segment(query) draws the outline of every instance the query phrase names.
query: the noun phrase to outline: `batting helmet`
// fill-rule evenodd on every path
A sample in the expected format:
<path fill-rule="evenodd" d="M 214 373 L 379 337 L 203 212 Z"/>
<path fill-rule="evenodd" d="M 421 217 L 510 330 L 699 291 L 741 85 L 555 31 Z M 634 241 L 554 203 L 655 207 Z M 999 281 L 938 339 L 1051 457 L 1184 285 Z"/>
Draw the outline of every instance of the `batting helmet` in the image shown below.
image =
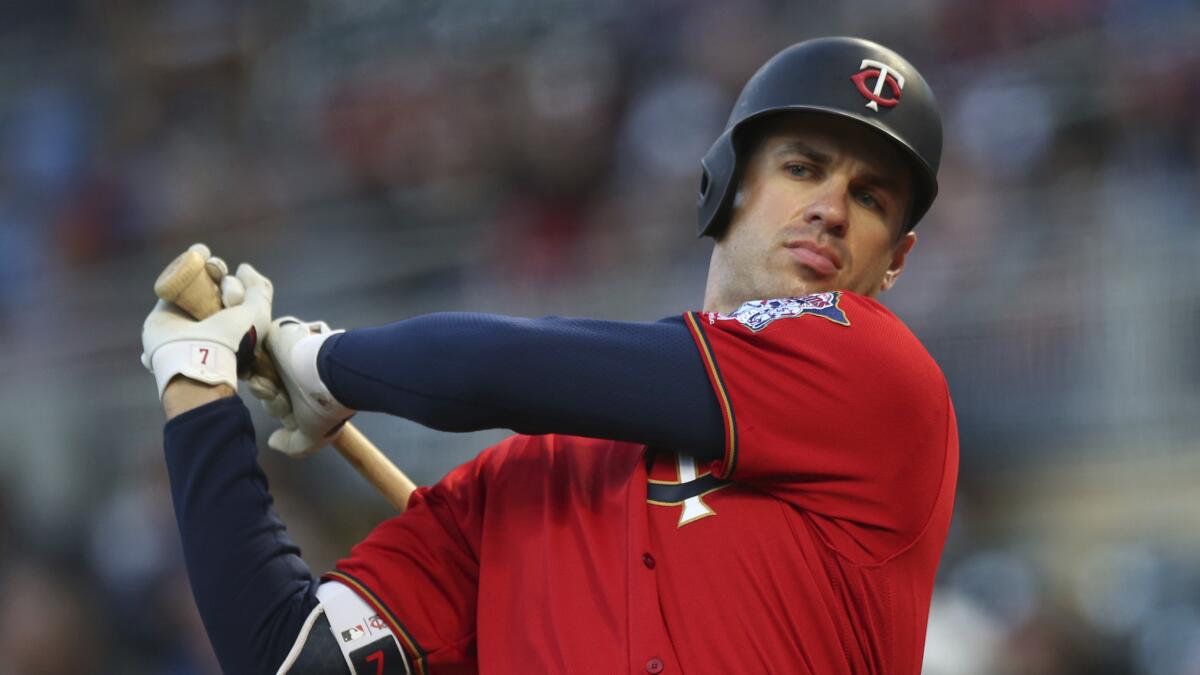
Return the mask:
<path fill-rule="evenodd" d="M 907 228 L 911 229 L 927 211 L 937 193 L 936 175 L 942 149 L 942 128 L 939 108 L 926 82 L 913 66 L 894 51 L 873 42 L 857 38 L 837 37 L 808 40 L 788 47 L 767 61 L 748 81 L 735 104 L 725 128 L 701 162 L 703 171 L 698 204 L 699 235 L 718 236 L 728 220 L 740 176 L 738 154 L 748 126 L 761 118 L 783 112 L 808 111 L 834 115 L 856 121 L 884 135 L 900 149 L 912 167 L 914 179 L 913 199 Z"/>

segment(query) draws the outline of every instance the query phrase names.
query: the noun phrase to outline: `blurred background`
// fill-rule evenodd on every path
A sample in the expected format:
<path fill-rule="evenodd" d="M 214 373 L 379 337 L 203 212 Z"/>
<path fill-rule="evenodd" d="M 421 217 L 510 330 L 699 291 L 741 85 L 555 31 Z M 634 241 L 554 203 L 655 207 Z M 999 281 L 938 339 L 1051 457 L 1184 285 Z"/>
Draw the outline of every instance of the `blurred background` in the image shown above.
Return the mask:
<path fill-rule="evenodd" d="M 940 191 L 902 281 L 883 298 L 922 338 L 949 378 L 959 416 L 963 461 L 957 511 L 933 604 L 925 667 L 927 675 L 1078 674 L 1197 675 L 1200 669 L 1200 366 L 1200 5 L 1194 0 L 641 1 L 479 0 L 5 0 L 0 11 L 0 443 L 0 674 L 216 673 L 184 576 L 161 452 L 162 415 L 151 378 L 138 364 L 140 327 L 160 268 L 190 243 L 203 240 L 232 262 L 251 260 L 277 283 L 276 311 L 358 328 L 440 309 L 651 320 L 700 306 L 710 242 L 694 238 L 698 160 L 717 135 L 742 83 L 760 63 L 786 44 L 827 33 L 879 39 L 907 56 L 930 81 L 943 107 L 947 133 Z M 326 569 L 390 509 L 332 450 L 300 464 L 266 453 L 262 456 L 281 511 L 315 572 Z M 363 414 L 355 421 L 419 482 L 428 484 L 505 433 L 441 434 L 398 420 Z M 259 416 L 260 442 L 271 427 Z"/>

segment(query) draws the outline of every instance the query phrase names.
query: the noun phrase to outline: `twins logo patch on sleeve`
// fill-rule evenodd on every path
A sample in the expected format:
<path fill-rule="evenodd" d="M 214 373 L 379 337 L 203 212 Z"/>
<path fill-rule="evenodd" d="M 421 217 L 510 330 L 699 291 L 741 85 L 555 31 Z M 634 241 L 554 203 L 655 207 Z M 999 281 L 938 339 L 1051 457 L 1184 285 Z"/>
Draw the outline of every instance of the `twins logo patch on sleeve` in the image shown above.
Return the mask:
<path fill-rule="evenodd" d="M 331 629 L 347 662 L 355 675 L 411 675 L 409 664 L 391 630 L 374 609 L 345 584 L 328 580 L 319 587 L 317 595 L 329 620 Z"/>
<path fill-rule="evenodd" d="M 839 305 L 842 295 L 840 291 L 818 293 L 801 297 L 748 301 L 729 315 L 715 314 L 715 319 L 736 320 L 754 332 L 759 332 L 777 319 L 798 317 L 806 315 L 816 315 L 843 326 L 849 326 L 850 323 L 844 311 Z"/>

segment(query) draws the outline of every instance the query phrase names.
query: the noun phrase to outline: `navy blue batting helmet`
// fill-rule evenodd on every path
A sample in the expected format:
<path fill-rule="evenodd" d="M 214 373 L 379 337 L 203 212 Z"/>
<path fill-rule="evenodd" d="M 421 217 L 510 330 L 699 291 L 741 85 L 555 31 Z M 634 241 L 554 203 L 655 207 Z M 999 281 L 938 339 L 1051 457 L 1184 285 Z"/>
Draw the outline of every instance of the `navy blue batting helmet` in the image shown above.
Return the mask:
<path fill-rule="evenodd" d="M 701 161 L 703 171 L 698 204 L 699 235 L 719 236 L 727 224 L 740 177 L 739 150 L 746 137 L 746 129 L 763 118 L 784 112 L 804 111 L 828 114 L 854 120 L 885 136 L 900 149 L 912 168 L 914 192 L 907 228 L 911 229 L 929 209 L 937 192 L 937 174 L 942 148 L 942 128 L 940 110 L 926 81 L 909 62 L 890 49 L 865 39 L 833 37 L 809 40 L 788 47 L 767 61 L 747 82 L 733 108 L 724 131 Z"/>

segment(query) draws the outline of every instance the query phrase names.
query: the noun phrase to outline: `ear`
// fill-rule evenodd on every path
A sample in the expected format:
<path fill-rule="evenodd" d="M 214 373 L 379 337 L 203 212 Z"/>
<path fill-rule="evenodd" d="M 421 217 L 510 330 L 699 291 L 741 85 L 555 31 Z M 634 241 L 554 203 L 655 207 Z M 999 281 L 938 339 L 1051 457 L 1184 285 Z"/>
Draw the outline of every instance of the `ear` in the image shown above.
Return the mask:
<path fill-rule="evenodd" d="M 904 267 L 907 255 L 915 245 L 917 238 L 915 232 L 910 231 L 901 237 L 894 246 L 891 260 L 888 268 L 883 277 L 880 288 L 881 291 L 889 290 L 897 281 Z"/>

